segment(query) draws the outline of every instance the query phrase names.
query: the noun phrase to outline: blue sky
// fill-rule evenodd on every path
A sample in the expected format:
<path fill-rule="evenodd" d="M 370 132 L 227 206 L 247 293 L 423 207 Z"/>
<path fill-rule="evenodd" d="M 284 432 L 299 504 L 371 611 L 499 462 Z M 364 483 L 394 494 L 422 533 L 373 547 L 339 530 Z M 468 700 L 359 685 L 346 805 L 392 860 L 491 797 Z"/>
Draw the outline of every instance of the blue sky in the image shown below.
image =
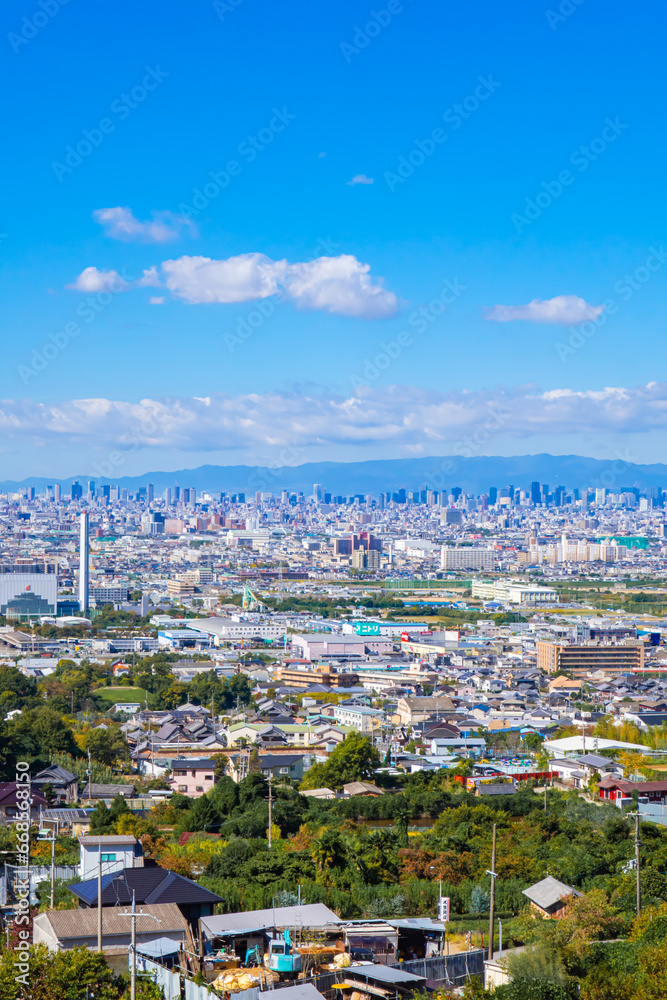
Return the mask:
<path fill-rule="evenodd" d="M 127 3 L 123 0 L 6 0 L 0 11 L 5 145 L 0 251 L 4 362 L 0 369 L 0 478 L 84 473 L 120 449 L 124 473 L 206 463 L 275 463 L 288 447 L 297 461 L 459 453 L 498 405 L 504 415 L 496 428 L 471 447 L 481 453 L 573 452 L 638 461 L 666 461 L 661 374 L 665 264 L 663 45 L 665 14 L 657 4 L 632 9 L 616 0 L 449 4 L 422 0 L 277 4 L 259 0 Z M 225 190 L 197 197 L 233 161 Z M 94 320 L 84 304 L 93 295 Z"/>

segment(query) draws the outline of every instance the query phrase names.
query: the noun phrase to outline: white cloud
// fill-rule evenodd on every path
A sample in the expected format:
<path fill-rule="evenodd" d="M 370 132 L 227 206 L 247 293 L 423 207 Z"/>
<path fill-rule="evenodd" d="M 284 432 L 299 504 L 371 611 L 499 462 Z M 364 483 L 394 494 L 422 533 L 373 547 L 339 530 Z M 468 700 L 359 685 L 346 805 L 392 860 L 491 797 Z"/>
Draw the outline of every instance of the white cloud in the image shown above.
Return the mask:
<path fill-rule="evenodd" d="M 587 320 L 595 320 L 603 311 L 605 307 L 591 305 L 582 298 L 574 295 L 561 295 L 548 300 L 542 300 L 536 299 L 527 304 L 514 306 L 498 305 L 487 308 L 484 319 L 496 322 L 525 321 L 552 324 L 569 325 L 582 323 Z"/>
<path fill-rule="evenodd" d="M 105 228 L 105 235 L 115 239 L 148 243 L 165 243 L 179 238 L 183 229 L 188 228 L 194 235 L 194 226 L 190 220 L 182 216 L 175 215 L 168 211 L 154 212 L 152 220 L 141 221 L 136 218 L 130 208 L 117 206 L 95 210 L 93 214 L 94 219 Z"/>
<path fill-rule="evenodd" d="M 143 274 L 141 278 L 137 280 L 136 285 L 139 287 L 160 287 L 161 283 L 156 266 L 152 266 L 151 268 L 143 270 Z"/>
<path fill-rule="evenodd" d="M 201 256 L 184 256 L 175 260 L 163 261 L 162 269 L 166 276 L 166 287 L 177 297 L 191 304 L 216 303 L 233 303 L 265 298 L 278 292 L 278 278 L 285 270 L 287 262 L 276 262 L 260 253 L 248 253 L 222 260 L 216 260 Z"/>
<path fill-rule="evenodd" d="M 308 262 L 291 264 L 284 260 L 278 262 L 260 253 L 250 253 L 222 260 L 188 256 L 162 262 L 166 285 L 173 295 L 191 304 L 245 302 L 280 294 L 298 309 L 317 309 L 334 314 L 373 319 L 395 315 L 398 305 L 396 296 L 383 288 L 380 282 L 373 283 L 370 273 L 370 265 L 359 262 L 354 256 L 320 257 Z"/>
<path fill-rule="evenodd" d="M 165 303 L 165 298 L 162 296 L 153 296 L 149 298 L 149 304 L 154 305 L 161 305 Z"/>
<path fill-rule="evenodd" d="M 526 439 L 544 439 L 545 434 L 576 437 L 582 434 L 638 434 L 667 430 L 667 382 L 635 387 L 610 387 L 599 390 L 575 391 L 567 388 L 544 391 L 523 387 L 507 390 L 442 392 L 407 386 L 369 387 L 354 396 L 334 395 L 323 390 L 237 395 L 216 394 L 202 398 L 146 399 L 136 403 L 105 399 L 81 399 L 46 405 L 29 400 L 0 400 L 0 437 L 32 447 L 50 447 L 56 444 L 106 449 L 163 449 L 203 451 L 239 450 L 266 455 L 266 449 L 288 445 L 302 448 L 344 446 L 372 446 L 375 453 L 383 446 L 407 454 L 486 454 L 494 438 L 520 441 L 524 452 Z"/>
<path fill-rule="evenodd" d="M 350 181 L 346 182 L 348 186 L 359 185 L 357 184 L 366 185 L 370 185 L 374 184 L 374 179 L 368 177 L 364 174 L 358 174 L 353 177 Z"/>
<path fill-rule="evenodd" d="M 84 292 L 96 293 L 106 291 L 117 292 L 125 290 L 130 287 L 116 270 L 102 270 L 90 265 L 82 271 L 73 283 L 65 286 L 69 289 Z"/>
<path fill-rule="evenodd" d="M 309 262 L 290 265 L 285 277 L 285 292 L 288 299 L 298 308 L 318 309 L 334 314 L 370 319 L 379 319 L 395 315 L 398 307 L 397 299 L 394 293 L 386 291 L 381 284 L 373 284 L 370 274 L 370 265 L 361 263 L 354 256 L 342 254 L 336 257 L 321 257 Z"/>

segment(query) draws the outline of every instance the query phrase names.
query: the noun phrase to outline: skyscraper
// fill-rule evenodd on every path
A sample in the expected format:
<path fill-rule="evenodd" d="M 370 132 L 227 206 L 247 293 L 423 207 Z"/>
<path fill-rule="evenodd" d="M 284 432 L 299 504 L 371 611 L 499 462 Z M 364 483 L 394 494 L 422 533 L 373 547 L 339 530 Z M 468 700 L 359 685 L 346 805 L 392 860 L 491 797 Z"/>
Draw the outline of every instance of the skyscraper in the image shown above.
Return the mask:
<path fill-rule="evenodd" d="M 88 512 L 84 511 L 80 513 L 80 549 L 79 572 L 79 608 L 81 614 L 85 614 L 88 608 L 89 598 L 89 517 Z"/>

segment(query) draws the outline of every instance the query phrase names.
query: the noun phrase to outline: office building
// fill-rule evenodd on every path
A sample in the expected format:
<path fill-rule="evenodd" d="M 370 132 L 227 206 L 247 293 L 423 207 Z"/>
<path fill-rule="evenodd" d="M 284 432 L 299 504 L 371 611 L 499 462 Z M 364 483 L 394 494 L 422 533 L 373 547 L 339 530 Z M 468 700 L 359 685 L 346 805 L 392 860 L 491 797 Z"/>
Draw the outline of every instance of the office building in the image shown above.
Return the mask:
<path fill-rule="evenodd" d="M 0 574 L 0 613 L 8 619 L 24 620 L 43 615 L 55 615 L 57 604 L 57 577 L 55 573 L 13 572 Z"/>

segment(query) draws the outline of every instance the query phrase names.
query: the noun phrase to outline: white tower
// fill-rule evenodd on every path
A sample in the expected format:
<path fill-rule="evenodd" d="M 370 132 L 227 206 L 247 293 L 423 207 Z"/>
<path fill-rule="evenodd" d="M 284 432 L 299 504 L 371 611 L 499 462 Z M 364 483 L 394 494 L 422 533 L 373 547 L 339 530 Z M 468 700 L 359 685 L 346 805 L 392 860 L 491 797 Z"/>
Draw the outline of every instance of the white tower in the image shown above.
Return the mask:
<path fill-rule="evenodd" d="M 89 600 L 89 514 L 85 511 L 80 513 L 80 551 L 79 574 L 79 609 L 81 615 L 85 614 L 88 608 Z"/>

